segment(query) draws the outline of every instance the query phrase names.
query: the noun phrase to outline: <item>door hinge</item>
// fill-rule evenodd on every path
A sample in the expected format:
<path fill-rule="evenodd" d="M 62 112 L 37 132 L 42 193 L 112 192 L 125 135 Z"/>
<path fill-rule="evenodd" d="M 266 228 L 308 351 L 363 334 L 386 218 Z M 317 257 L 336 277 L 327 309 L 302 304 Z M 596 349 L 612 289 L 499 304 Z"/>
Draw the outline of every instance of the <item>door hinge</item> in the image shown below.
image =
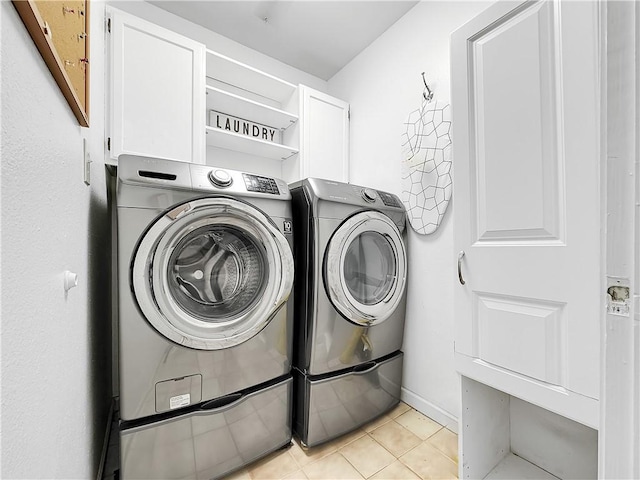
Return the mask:
<path fill-rule="evenodd" d="M 350 109 L 349 107 L 348 112 L 348 121 L 350 121 L 351 116 Z"/>
<path fill-rule="evenodd" d="M 109 152 L 111 149 L 111 140 L 109 136 L 107 139 L 107 148 Z"/>
<path fill-rule="evenodd" d="M 107 20 L 107 29 L 110 34 L 111 31 L 111 20 L 109 17 Z"/>
<path fill-rule="evenodd" d="M 629 317 L 631 304 L 630 294 L 629 279 L 625 278 L 608 277 L 607 281 L 608 285 L 607 292 L 607 313 L 615 315 Z"/>

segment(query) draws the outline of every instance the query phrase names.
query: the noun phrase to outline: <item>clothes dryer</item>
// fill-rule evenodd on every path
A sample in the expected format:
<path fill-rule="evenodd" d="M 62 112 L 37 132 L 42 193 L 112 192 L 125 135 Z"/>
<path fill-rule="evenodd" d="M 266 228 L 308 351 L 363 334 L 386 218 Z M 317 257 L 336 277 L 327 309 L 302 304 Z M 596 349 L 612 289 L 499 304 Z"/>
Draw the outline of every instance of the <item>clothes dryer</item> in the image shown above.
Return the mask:
<path fill-rule="evenodd" d="M 291 353 L 292 323 L 291 292 L 294 276 L 290 192 L 284 181 L 227 169 L 127 155 L 119 156 L 117 192 L 118 276 L 121 478 L 217 478 L 291 442 Z"/>
<path fill-rule="evenodd" d="M 389 410 L 399 402 L 402 376 L 402 344 L 404 327 L 407 260 L 405 241 L 405 210 L 396 195 L 364 187 L 312 178 L 291 184 L 294 220 L 297 238 L 294 255 L 296 264 L 296 313 L 294 359 L 295 396 L 294 430 L 305 446 L 315 446 L 356 428 Z"/>

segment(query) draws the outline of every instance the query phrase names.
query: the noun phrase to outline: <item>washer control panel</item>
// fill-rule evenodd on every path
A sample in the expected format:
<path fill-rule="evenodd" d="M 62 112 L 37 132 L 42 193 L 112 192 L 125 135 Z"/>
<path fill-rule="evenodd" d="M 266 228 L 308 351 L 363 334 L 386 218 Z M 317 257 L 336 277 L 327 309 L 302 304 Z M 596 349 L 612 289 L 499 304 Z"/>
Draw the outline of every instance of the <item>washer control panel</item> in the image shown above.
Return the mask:
<path fill-rule="evenodd" d="M 222 188 L 230 186 L 233 182 L 231 175 L 226 171 L 221 169 L 212 170 L 209 174 L 209 178 L 212 183 L 217 186 Z"/>
<path fill-rule="evenodd" d="M 368 188 L 364 188 L 366 189 L 363 189 L 361 194 L 364 200 L 371 203 L 375 202 L 378 196 L 375 190 Z"/>
<path fill-rule="evenodd" d="M 402 205 L 396 196 L 390 194 L 385 192 L 377 191 L 378 194 L 382 200 L 385 205 L 388 206 L 401 208 L 403 207 Z"/>
<path fill-rule="evenodd" d="M 247 191 L 254 192 L 266 193 L 270 194 L 279 195 L 280 192 L 274 178 L 266 177 L 244 173 L 242 173 Z"/>

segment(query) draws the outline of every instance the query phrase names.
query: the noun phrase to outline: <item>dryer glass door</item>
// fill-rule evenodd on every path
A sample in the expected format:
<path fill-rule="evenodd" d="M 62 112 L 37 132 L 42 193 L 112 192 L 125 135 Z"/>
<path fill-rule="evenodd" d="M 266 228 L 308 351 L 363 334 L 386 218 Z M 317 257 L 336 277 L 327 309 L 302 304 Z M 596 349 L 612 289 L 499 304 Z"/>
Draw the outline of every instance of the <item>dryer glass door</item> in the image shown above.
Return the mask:
<path fill-rule="evenodd" d="M 324 262 L 324 279 L 328 295 L 335 308 L 347 319 L 359 325 L 368 326 L 380 323 L 388 318 L 396 309 L 404 293 L 406 278 L 406 253 L 401 234 L 394 222 L 380 212 L 361 212 L 349 218 L 336 230 L 327 247 Z"/>
<path fill-rule="evenodd" d="M 174 207 L 157 218 L 147 231 L 137 248 L 132 266 L 132 282 L 136 300 L 149 322 L 162 334 L 175 342 L 192 348 L 212 350 L 231 347 L 251 338 L 264 328 L 289 296 L 293 281 L 293 260 L 289 244 L 282 234 L 264 214 L 250 205 L 230 198 L 212 197 L 191 201 Z"/>
<path fill-rule="evenodd" d="M 374 305 L 379 303 L 388 296 L 395 284 L 396 260 L 392 246 L 385 236 L 378 232 L 366 231 L 356 236 L 346 248 L 343 267 L 344 271 L 344 283 L 349 293 L 359 304 L 368 305 Z"/>

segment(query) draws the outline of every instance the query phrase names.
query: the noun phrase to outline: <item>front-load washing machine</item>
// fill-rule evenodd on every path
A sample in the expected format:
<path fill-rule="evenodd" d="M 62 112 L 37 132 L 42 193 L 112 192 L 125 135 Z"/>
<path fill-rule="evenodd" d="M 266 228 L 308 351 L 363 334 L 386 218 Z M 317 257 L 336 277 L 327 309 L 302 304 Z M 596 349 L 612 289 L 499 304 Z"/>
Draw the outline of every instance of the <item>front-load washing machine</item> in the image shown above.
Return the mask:
<path fill-rule="evenodd" d="M 124 155 L 118 159 L 117 207 L 118 255 L 118 347 L 119 351 L 121 478 L 217 478 L 291 442 L 291 379 L 292 317 L 291 292 L 293 281 L 291 198 L 287 184 L 282 180 L 195 164 Z"/>
<path fill-rule="evenodd" d="M 305 446 L 314 446 L 355 429 L 392 408 L 399 402 L 402 376 L 402 346 L 404 326 L 407 259 L 405 240 L 405 210 L 396 195 L 368 188 L 325 180 L 310 178 L 291 185 L 296 243 L 294 254 L 296 265 L 296 319 L 294 339 L 294 431 Z"/>

